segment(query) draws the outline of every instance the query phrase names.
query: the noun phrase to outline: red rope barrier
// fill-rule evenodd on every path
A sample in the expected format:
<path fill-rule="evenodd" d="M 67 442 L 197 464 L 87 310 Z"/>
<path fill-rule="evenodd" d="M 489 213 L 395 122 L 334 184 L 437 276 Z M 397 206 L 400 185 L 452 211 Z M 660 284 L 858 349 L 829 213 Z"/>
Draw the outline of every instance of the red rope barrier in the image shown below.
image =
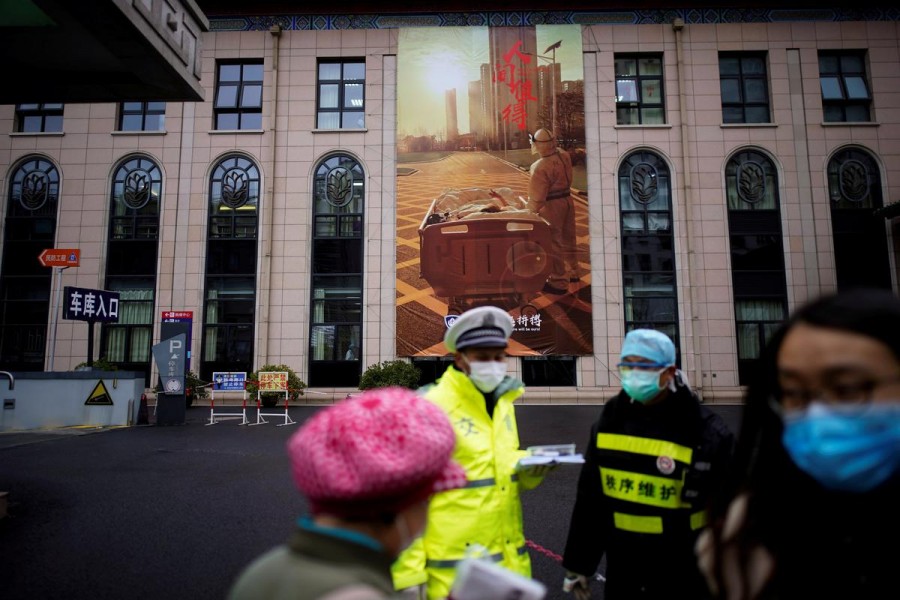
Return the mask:
<path fill-rule="evenodd" d="M 549 557 L 557 562 L 562 563 L 563 557 L 555 553 L 550 550 L 543 547 L 530 540 L 526 540 L 526 546 L 536 551 Z"/>

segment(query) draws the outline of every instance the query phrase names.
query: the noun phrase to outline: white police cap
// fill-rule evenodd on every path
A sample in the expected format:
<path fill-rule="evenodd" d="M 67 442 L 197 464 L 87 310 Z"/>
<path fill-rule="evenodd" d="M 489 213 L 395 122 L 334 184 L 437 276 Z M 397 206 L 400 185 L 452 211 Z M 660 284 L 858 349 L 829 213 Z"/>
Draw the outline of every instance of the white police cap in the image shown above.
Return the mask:
<path fill-rule="evenodd" d="M 467 311 L 458 317 L 445 333 L 444 342 L 449 352 L 454 352 L 471 347 L 496 347 L 505 348 L 508 344 L 508 340 L 512 332 L 512 320 L 507 312 L 493 306 L 482 306 Z"/>

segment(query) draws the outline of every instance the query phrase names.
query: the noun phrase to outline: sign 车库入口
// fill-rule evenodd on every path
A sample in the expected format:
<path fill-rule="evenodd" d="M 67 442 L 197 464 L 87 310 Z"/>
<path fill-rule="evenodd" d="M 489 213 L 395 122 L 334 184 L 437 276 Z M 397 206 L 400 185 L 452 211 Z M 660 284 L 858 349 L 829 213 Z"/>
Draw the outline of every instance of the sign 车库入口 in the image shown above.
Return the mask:
<path fill-rule="evenodd" d="M 119 293 L 115 292 L 66 286 L 64 289 L 65 301 L 63 309 L 63 318 L 69 320 L 79 320 L 93 322 L 119 322 Z"/>

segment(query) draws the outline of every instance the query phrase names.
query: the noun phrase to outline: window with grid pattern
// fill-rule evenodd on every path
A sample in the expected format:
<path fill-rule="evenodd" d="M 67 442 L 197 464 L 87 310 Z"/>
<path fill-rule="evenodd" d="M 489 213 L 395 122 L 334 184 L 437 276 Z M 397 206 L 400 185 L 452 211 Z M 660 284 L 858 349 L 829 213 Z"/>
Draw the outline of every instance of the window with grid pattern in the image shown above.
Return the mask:
<path fill-rule="evenodd" d="M 767 123 L 771 121 L 770 114 L 767 76 L 766 55 L 761 53 L 719 53 L 720 83 L 723 123 Z"/>
<path fill-rule="evenodd" d="M 363 59 L 352 59 L 343 61 L 319 60 L 318 67 L 317 120 L 316 129 L 365 129 L 365 63 Z"/>
<path fill-rule="evenodd" d="M 262 125 L 263 62 L 259 60 L 240 62 L 220 62 L 217 67 L 217 80 L 214 104 L 215 126 L 216 130 L 261 130 Z"/>
<path fill-rule="evenodd" d="M 616 99 L 617 125 L 640 124 L 665 124 L 665 117 L 663 85 L 663 55 L 617 55 L 615 57 Z"/>
<path fill-rule="evenodd" d="M 118 131 L 163 131 L 165 127 L 165 120 L 166 102 L 121 102 L 119 108 Z"/>
<path fill-rule="evenodd" d="M 15 119 L 15 131 L 22 133 L 32 133 L 63 132 L 63 111 L 64 105 L 60 103 L 43 103 L 39 104 L 16 104 Z"/>
<path fill-rule="evenodd" d="M 865 51 L 819 52 L 820 83 L 823 107 L 823 117 L 825 122 L 865 122 L 870 121 L 871 96 L 866 76 Z"/>

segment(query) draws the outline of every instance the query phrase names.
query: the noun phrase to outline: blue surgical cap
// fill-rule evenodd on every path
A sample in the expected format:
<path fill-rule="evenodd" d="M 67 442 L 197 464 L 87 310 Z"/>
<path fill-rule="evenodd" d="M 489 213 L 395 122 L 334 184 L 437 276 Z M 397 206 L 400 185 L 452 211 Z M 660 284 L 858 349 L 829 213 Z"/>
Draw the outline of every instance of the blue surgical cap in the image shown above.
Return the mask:
<path fill-rule="evenodd" d="M 675 365 L 675 346 L 671 339 L 666 335 L 658 331 L 649 329 L 636 329 L 627 333 L 622 348 L 620 358 L 623 359 L 627 356 L 638 356 L 665 366 Z"/>

